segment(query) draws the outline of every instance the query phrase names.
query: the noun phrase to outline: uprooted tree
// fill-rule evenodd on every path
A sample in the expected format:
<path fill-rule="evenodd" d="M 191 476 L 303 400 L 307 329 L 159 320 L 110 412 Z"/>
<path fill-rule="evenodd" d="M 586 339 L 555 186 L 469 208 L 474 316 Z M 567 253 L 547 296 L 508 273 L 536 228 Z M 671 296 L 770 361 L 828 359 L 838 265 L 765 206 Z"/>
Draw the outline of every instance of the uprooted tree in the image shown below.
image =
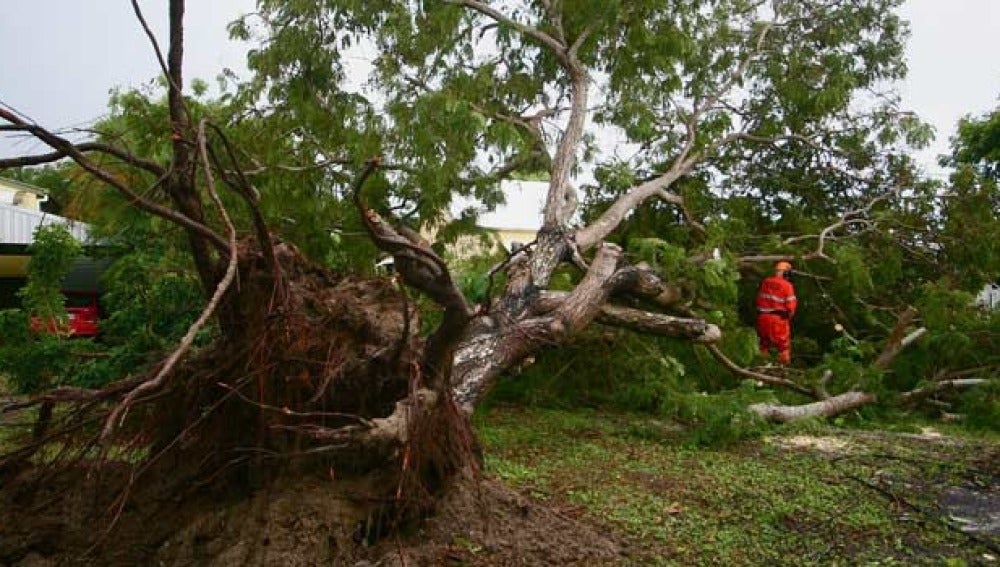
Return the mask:
<path fill-rule="evenodd" d="M 163 55 L 150 31 L 167 87 L 166 113 L 158 127 L 134 128 L 149 100 L 128 94 L 118 97 L 122 131 L 99 131 L 94 141 L 74 143 L 4 107 L 0 130 L 31 135 L 52 148 L 49 153 L 0 160 L 3 169 L 71 160 L 74 168 L 112 190 L 118 202 L 182 230 L 205 300 L 204 309 L 169 355 L 143 372 L 98 388 L 54 387 L 17 406 L 41 408 L 31 437 L 2 461 L 8 471 L 22 469 L 57 445 L 61 464 L 133 450 L 143 455 L 122 497 L 146 479 L 244 478 L 256 485 L 274 478 L 289 462 L 321 464 L 337 474 L 384 472 L 379 505 L 396 512 L 423 508 L 478 461 L 468 415 L 504 373 L 540 349 L 559 346 L 595 322 L 705 344 L 736 373 L 823 399 L 828 378 L 813 387 L 730 363 L 717 344 L 734 320 L 716 315 L 721 301 L 701 294 L 692 273 L 729 293 L 738 274 L 788 258 L 805 266 L 856 265 L 858 248 L 903 250 L 923 244 L 921 233 L 888 230 L 941 209 L 911 202 L 934 191 L 914 179 L 904 145 L 925 141 L 927 129 L 878 89 L 901 76 L 904 26 L 893 12 L 898 0 L 809 2 L 563 1 L 488 3 L 479 1 L 290 3 L 261 0 L 256 14 L 232 25 L 234 36 L 263 41 L 248 57 L 252 77 L 214 105 L 200 105 L 183 91 L 183 0 L 170 0 L 170 42 Z M 472 218 L 447 219 L 444 213 L 457 195 L 495 205 L 501 178 L 542 171 L 550 183 L 537 238 L 490 270 L 490 290 L 478 304 L 466 299 L 443 258 L 418 231 L 434 225 L 444 239 Z M 352 227 L 363 230 L 370 244 L 393 257 L 399 281 L 354 277 L 302 252 L 337 248 L 316 241 Z M 880 365 L 887 365 L 906 341 L 913 314 L 898 303 L 885 308 L 900 318 Z M 659 261 L 643 261 L 631 248 L 654 237 Z M 431 300 L 433 328 L 425 333 L 418 303 Z M 375 52 L 371 69 L 353 68 L 353 54 Z M 211 343 L 188 355 L 205 328 L 215 329 Z M 346 87 L 370 70 L 369 87 Z M 745 236 L 755 230 L 776 236 L 757 242 Z"/>

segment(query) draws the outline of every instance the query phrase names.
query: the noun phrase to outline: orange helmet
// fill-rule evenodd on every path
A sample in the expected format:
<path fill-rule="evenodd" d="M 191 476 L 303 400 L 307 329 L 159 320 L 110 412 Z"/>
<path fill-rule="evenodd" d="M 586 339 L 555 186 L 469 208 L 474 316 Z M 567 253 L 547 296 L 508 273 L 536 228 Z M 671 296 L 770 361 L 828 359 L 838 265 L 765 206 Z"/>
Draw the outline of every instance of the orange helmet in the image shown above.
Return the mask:
<path fill-rule="evenodd" d="M 792 271 L 793 268 L 790 262 L 784 261 L 780 261 L 775 264 L 775 271 L 783 271 L 787 272 Z"/>

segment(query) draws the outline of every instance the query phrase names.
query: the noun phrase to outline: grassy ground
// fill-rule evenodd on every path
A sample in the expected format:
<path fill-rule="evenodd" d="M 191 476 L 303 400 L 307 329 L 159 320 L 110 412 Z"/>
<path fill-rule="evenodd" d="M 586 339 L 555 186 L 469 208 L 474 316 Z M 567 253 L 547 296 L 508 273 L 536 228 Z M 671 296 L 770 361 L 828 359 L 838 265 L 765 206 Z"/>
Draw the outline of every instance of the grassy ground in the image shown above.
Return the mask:
<path fill-rule="evenodd" d="M 487 472 L 560 515 L 595 526 L 627 544 L 626 565 L 648 565 L 1000 565 L 1000 442 L 1000 438 L 971 438 L 955 429 L 940 435 L 849 430 L 814 424 L 777 429 L 771 436 L 718 449 L 694 448 L 689 434 L 672 424 L 640 416 L 582 410 L 566 411 L 497 407 L 476 416 L 476 426 L 485 449 Z M 960 516 L 941 498 L 956 489 L 984 497 L 998 521 L 994 535 L 962 533 Z M 0 423 L 0 444 L 15 429 Z M 492 564 L 485 551 L 480 561 L 471 556 L 471 564 Z"/>
<path fill-rule="evenodd" d="M 1000 479 L 1000 445 L 997 441 L 843 430 L 814 425 L 806 429 L 787 429 L 771 437 L 716 450 L 689 447 L 677 428 L 642 417 L 581 412 L 497 408 L 477 417 L 477 427 L 486 450 L 487 470 L 535 499 L 547 501 L 565 514 L 592 521 L 625 538 L 629 545 L 629 562 L 639 565 L 957 565 L 1000 564 L 1000 537 L 965 535 L 937 502 L 949 487 L 994 490 Z"/>

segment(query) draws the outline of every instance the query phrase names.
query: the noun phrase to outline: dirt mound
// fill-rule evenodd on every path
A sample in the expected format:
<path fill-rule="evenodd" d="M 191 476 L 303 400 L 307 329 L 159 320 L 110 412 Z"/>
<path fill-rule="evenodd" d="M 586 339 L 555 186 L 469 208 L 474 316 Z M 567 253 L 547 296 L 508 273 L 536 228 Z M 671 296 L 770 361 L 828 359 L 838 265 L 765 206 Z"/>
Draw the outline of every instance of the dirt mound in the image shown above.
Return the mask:
<path fill-rule="evenodd" d="M 457 482 L 445 496 L 432 516 L 412 523 L 393 536 L 382 533 L 391 519 L 360 515 L 364 510 L 373 510 L 368 494 L 377 494 L 378 479 L 336 481 L 317 477 L 296 479 L 294 483 L 278 483 L 245 499 L 226 499 L 224 495 L 188 499 L 180 502 L 137 499 L 124 510 L 115 529 L 102 539 L 104 523 L 92 515 L 108 511 L 92 480 L 78 479 L 77 489 L 63 493 L 58 501 L 49 493 L 38 493 L 20 503 L 8 500 L 2 504 L 5 520 L 0 527 L 0 564 L 21 567 L 59 565 L 204 565 L 211 566 L 278 565 L 297 566 L 320 565 L 570 565 L 613 564 L 621 559 L 620 546 L 611 536 L 520 495 L 491 480 Z M 66 488 L 71 479 L 63 478 L 59 484 Z"/>
<path fill-rule="evenodd" d="M 398 535 L 370 542 L 379 530 L 377 517 L 359 523 L 351 513 L 353 506 L 346 496 L 332 491 L 321 482 L 256 495 L 251 501 L 197 518 L 188 527 L 165 542 L 156 555 L 158 565 L 184 565 L 197 564 L 219 566 L 268 565 L 306 566 L 311 565 L 489 565 L 553 565 L 609 563 L 619 556 L 618 546 L 608 537 L 557 512 L 526 500 L 495 482 L 459 484 L 441 504 L 438 513 Z"/>

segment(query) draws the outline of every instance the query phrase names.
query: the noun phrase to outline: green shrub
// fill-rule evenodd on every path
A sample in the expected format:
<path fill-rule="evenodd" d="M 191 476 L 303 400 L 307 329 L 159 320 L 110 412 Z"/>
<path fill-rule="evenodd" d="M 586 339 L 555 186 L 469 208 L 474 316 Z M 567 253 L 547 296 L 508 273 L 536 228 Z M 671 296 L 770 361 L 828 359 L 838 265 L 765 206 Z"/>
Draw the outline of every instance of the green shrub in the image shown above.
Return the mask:
<path fill-rule="evenodd" d="M 961 395 L 959 411 L 966 416 L 964 422 L 967 427 L 978 430 L 1000 431 L 1000 382 L 996 380 L 970 390 Z"/>
<path fill-rule="evenodd" d="M 202 308 L 204 300 L 198 281 L 189 270 L 170 261 L 169 256 L 148 251 L 126 254 L 116 259 L 104 275 L 105 293 L 102 297 L 104 312 L 99 340 L 61 337 L 30 332 L 29 311 L 17 309 L 0 312 L 0 373 L 7 374 L 11 390 L 20 394 L 30 394 L 61 385 L 97 388 L 132 374 L 140 373 L 170 350 L 187 330 Z M 29 272 L 29 283 L 25 295 L 40 296 L 38 281 L 40 271 Z M 196 339 L 196 346 L 207 344 L 213 336 L 214 328 L 209 325 Z M 55 271 L 43 271 L 44 277 L 62 279 Z M 52 257 L 42 255 L 31 260 L 39 266 L 43 263 L 38 260 Z M 50 245 L 44 237 L 43 244 Z"/>
<path fill-rule="evenodd" d="M 503 378 L 485 403 L 502 402 L 552 408 L 598 407 L 607 410 L 642 413 L 690 426 L 690 443 L 700 446 L 723 445 L 758 435 L 767 427 L 746 409 L 752 403 L 773 399 L 772 392 L 757 389 L 753 383 L 740 383 L 702 349 L 694 348 L 687 342 L 621 331 L 596 328 L 583 333 L 568 345 L 541 353 L 533 364 L 526 365 L 520 372 Z M 751 334 L 736 332 L 728 337 L 735 358 L 751 360 L 756 350 Z"/>

